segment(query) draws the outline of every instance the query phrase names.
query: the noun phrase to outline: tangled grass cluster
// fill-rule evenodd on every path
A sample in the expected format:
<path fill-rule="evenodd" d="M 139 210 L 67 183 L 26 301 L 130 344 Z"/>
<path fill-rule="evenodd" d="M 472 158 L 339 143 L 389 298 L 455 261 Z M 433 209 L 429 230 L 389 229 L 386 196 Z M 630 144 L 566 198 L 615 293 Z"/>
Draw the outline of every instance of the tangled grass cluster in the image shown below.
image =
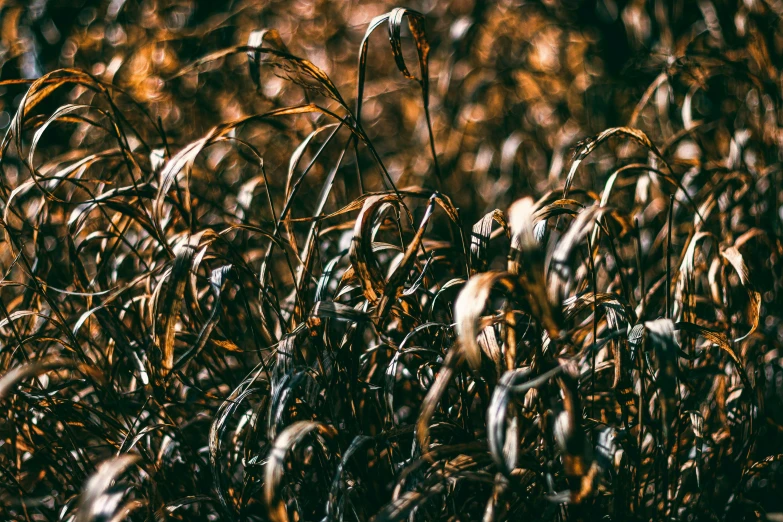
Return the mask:
<path fill-rule="evenodd" d="M 453 201 L 474 201 L 441 153 L 430 100 L 429 39 L 422 14 L 401 7 L 372 20 L 359 46 L 354 101 L 316 64 L 290 53 L 278 31 L 251 31 L 247 44 L 216 51 L 171 71 L 166 84 L 184 84 L 241 59 L 258 97 L 282 80 L 272 107 L 233 118 L 184 143 L 189 128 L 171 129 L 134 91 L 78 68 L 57 69 L 34 80 L 6 80 L 2 88 L 23 90 L 0 147 L 3 246 L 0 303 L 0 519 L 25 521 L 214 520 L 778 520 L 782 516 L 783 398 L 780 208 L 781 156 L 781 74 L 775 65 L 782 33 L 759 30 L 752 17 L 773 16 L 775 3 L 745 2 L 742 43 L 729 48 L 711 2 L 703 1 L 704 20 L 679 36 L 661 30 L 671 52 L 631 112 L 626 126 L 610 128 L 575 145 L 571 161 L 554 162 L 546 175 L 513 192 L 514 163 L 526 140 L 517 133 L 503 144 L 499 182 L 515 201 L 470 223 Z M 384 158 L 397 152 L 375 146 L 364 92 L 371 37 L 387 36 L 394 64 L 418 91 L 416 135 L 426 138 L 406 155 L 423 173 L 417 186 L 404 186 Z M 626 9 L 637 26 L 642 14 Z"/>

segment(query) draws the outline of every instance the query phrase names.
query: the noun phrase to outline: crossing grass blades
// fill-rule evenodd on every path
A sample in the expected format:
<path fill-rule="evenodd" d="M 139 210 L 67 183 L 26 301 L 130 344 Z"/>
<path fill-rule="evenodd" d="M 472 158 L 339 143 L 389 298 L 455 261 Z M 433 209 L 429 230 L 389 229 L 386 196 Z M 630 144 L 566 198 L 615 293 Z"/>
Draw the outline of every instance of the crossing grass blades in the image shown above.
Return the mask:
<path fill-rule="evenodd" d="M 355 103 L 314 63 L 290 54 L 275 30 L 254 32 L 247 45 L 221 50 L 194 62 L 166 81 L 208 70 L 225 57 L 246 56 L 250 75 L 260 89 L 268 74 L 277 74 L 306 101 L 223 123 L 191 143 L 172 143 L 163 127 L 122 90 L 78 69 L 55 70 L 34 81 L 6 81 L 26 90 L 2 142 L 3 272 L 0 326 L 0 517 L 4 520 L 273 520 L 756 520 L 781 503 L 768 497 L 780 475 L 781 442 L 780 286 L 778 79 L 760 77 L 741 62 L 695 54 L 665 68 L 638 103 L 628 124 L 584 139 L 548 191 L 489 212 L 478 223 L 465 223 L 444 189 L 429 112 L 429 44 L 422 15 L 404 8 L 373 19 L 359 49 Z M 368 135 L 362 112 L 370 36 L 384 32 L 399 71 L 419 88 L 431 146 L 420 151 L 432 163 L 425 187 L 398 187 Z M 725 119 L 701 120 L 692 107 L 698 94 L 728 76 L 758 101 L 737 129 Z M 307 136 L 292 150 L 285 185 L 275 190 L 253 136 L 304 130 Z M 654 143 L 650 129 L 659 124 L 654 95 L 663 84 L 677 90 L 679 126 L 666 141 Z M 210 170 L 206 157 L 219 148 L 253 174 L 240 186 Z M 621 157 L 594 188 L 585 186 L 580 171 L 600 154 Z M 72 150 L 56 145 L 73 130 L 101 137 Z M 63 103 L 63 93 L 82 92 L 77 101 Z M 403 50 L 403 27 L 416 47 Z M 364 189 L 370 177 L 384 190 Z"/>

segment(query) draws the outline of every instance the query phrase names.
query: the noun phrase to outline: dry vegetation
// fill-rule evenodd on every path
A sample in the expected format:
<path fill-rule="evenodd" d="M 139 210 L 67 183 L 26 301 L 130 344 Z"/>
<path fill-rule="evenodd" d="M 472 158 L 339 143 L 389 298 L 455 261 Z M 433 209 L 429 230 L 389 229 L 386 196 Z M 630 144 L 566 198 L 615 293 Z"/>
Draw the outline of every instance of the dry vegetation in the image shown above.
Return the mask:
<path fill-rule="evenodd" d="M 2 3 L 0 220 L 0 519 L 25 521 L 566 520 L 783 520 L 783 353 L 781 236 L 783 7 L 775 0 L 475 1 L 414 2 L 417 12 L 379 2 L 18 1 Z"/>

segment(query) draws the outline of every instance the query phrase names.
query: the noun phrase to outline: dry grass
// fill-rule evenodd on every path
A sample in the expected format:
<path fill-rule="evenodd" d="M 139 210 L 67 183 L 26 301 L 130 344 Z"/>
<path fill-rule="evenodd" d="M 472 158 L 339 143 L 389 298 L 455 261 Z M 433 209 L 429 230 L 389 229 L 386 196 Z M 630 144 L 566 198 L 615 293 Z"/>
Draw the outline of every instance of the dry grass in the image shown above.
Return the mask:
<path fill-rule="evenodd" d="M 692 2 L 631 2 L 616 17 L 641 63 L 607 72 L 591 61 L 614 33 L 582 27 L 564 6 L 475 7 L 465 19 L 453 5 L 450 33 L 416 11 L 397 8 L 362 25 L 350 46 L 332 43 L 331 75 L 287 47 L 319 48 L 305 16 L 298 42 L 291 31 L 247 30 L 251 4 L 208 18 L 195 28 L 179 26 L 177 7 L 147 11 L 144 3 L 106 11 L 102 37 L 120 28 L 126 40 L 116 61 L 106 60 L 89 23 L 69 37 L 90 64 L 68 63 L 33 80 L 4 79 L 4 108 L 12 113 L 0 149 L 2 228 L 0 316 L 0 517 L 4 520 L 377 520 L 778 520 L 783 509 L 779 460 L 783 458 L 783 398 L 780 212 L 783 30 L 777 2 Z M 349 27 L 350 18 L 329 2 L 319 7 L 327 20 L 343 17 L 323 39 Z M 226 47 L 220 34 L 234 19 L 244 43 Z M 591 125 L 622 122 L 586 138 Z M 601 78 L 615 78 L 611 92 L 601 93 Z M 23 66 L 27 50 L 7 44 Z M 620 104 L 616 118 L 601 104 Z"/>

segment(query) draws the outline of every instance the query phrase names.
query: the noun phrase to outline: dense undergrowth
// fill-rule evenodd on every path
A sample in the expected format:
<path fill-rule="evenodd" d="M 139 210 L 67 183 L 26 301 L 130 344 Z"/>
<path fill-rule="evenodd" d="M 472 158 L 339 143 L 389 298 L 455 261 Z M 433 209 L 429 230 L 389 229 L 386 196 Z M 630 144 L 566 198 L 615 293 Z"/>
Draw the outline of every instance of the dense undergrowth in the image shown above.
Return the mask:
<path fill-rule="evenodd" d="M 491 9 L 479 6 L 452 24 L 449 45 L 416 10 L 395 9 L 362 26 L 365 36 L 337 60 L 340 78 L 293 54 L 275 29 L 248 31 L 242 44 L 189 56 L 172 38 L 209 40 L 233 14 L 193 29 L 155 33 L 150 13 L 139 7 L 146 35 L 109 6 L 102 37 L 121 32 L 136 50 L 99 64 L 87 29 L 71 39 L 95 65 L 68 63 L 33 80 L 3 78 L 4 106 L 11 116 L 1 146 L 2 236 L 0 302 L 0 515 L 3 520 L 752 520 L 782 517 L 783 399 L 780 209 L 783 32 L 776 2 L 704 2 L 677 16 L 682 2 L 631 2 L 622 10 L 628 41 L 652 49 L 622 87 L 600 95 L 590 61 L 598 40 L 549 4 Z M 523 65 L 505 68 L 503 51 L 486 39 L 532 30 Z M 621 106 L 622 124 L 591 135 L 589 117 L 601 96 Z M 437 83 L 429 67 L 433 42 L 439 42 Z"/>

